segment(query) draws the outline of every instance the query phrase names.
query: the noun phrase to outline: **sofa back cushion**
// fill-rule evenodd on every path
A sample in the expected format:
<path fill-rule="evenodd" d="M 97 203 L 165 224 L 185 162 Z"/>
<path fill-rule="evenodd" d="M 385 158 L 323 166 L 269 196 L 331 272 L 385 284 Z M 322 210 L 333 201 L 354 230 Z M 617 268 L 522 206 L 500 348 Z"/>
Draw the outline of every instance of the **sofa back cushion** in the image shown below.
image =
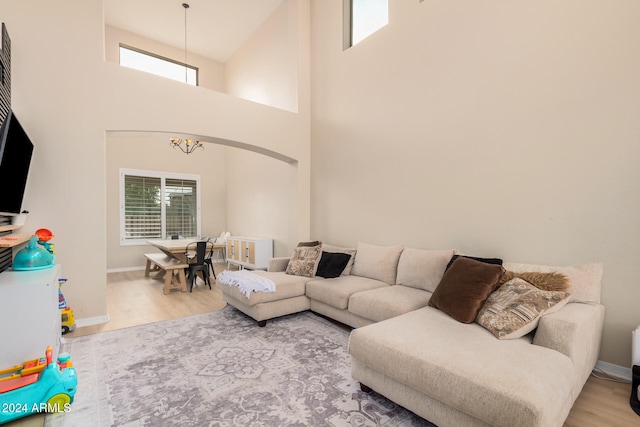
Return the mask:
<path fill-rule="evenodd" d="M 402 252 L 398 264 L 396 284 L 402 285 L 414 288 L 426 290 L 432 292 L 435 290 L 442 278 L 447 264 L 454 254 L 455 250 L 425 250 L 409 248 L 405 248 Z"/>
<path fill-rule="evenodd" d="M 398 262 L 403 249 L 403 245 L 387 246 L 379 246 L 362 243 L 358 243 L 357 250 L 351 274 L 382 281 L 390 285 L 394 285 L 396 281 Z"/>
<path fill-rule="evenodd" d="M 603 272 L 603 267 L 602 263 L 593 263 L 576 266 L 566 266 L 562 267 L 538 265 L 515 263 L 504 263 L 504 267 L 507 271 L 511 271 L 516 273 L 531 272 L 538 272 L 549 273 L 553 272 L 562 274 L 566 276 L 569 282 L 569 287 L 568 292 L 571 296 L 568 302 L 596 303 L 600 303 L 601 291 L 601 283 Z"/>

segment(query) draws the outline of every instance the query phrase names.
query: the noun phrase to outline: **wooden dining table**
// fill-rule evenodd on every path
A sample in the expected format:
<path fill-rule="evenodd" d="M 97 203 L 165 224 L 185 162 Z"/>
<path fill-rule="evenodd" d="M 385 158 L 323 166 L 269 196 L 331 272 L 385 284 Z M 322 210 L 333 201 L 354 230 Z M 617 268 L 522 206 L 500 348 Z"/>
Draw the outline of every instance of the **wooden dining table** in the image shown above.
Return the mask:
<path fill-rule="evenodd" d="M 181 263 L 187 263 L 186 251 L 188 244 L 202 240 L 195 238 L 184 238 L 182 239 L 151 239 L 146 242 L 159 249 L 168 256 L 178 259 Z M 226 247 L 224 243 L 209 242 L 209 245 L 213 245 L 213 250 L 222 250 Z"/>

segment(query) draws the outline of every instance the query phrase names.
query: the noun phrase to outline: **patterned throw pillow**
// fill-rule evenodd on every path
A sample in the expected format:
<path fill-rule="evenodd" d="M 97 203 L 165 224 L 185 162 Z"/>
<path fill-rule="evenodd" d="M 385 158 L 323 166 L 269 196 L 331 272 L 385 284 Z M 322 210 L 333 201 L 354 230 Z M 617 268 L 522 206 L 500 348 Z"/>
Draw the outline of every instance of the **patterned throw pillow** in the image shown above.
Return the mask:
<path fill-rule="evenodd" d="M 286 274 L 308 277 L 314 277 L 316 270 L 322 251 L 322 245 L 320 244 L 314 246 L 297 246 L 290 259 L 286 269 Z"/>
<path fill-rule="evenodd" d="M 491 294 L 482 307 L 476 318 L 476 322 L 488 330 L 500 339 L 513 339 L 522 337 L 536 328 L 541 316 L 558 310 L 569 301 L 569 293 L 560 291 L 546 291 L 538 288 L 520 278 L 513 278 Z"/>

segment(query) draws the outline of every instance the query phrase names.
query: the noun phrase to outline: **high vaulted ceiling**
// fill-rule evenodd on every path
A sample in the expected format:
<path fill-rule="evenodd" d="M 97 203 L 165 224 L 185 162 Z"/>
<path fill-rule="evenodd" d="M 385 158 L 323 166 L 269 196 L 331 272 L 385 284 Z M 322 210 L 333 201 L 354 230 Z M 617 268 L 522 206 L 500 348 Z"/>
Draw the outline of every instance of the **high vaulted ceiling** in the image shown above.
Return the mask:
<path fill-rule="evenodd" d="M 184 49 L 185 45 L 185 10 L 181 3 L 188 3 L 190 7 L 186 11 L 187 35 L 187 50 L 223 63 L 233 55 L 269 16 L 273 13 L 283 0 L 104 0 L 105 23 L 148 38 L 156 40 L 165 44 Z"/>

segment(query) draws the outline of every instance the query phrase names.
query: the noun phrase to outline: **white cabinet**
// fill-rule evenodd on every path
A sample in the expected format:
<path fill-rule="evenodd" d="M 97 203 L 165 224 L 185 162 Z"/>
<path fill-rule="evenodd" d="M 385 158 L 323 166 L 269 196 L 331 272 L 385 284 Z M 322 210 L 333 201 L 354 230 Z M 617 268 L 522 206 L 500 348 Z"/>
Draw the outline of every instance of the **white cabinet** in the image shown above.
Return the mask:
<path fill-rule="evenodd" d="M 268 262 L 273 256 L 273 239 L 231 236 L 227 238 L 227 262 L 238 265 L 242 268 L 253 269 L 266 269 Z"/>
<path fill-rule="evenodd" d="M 2 349 L 0 353 L 0 369 L 4 369 L 20 364 L 28 360 L 44 357 L 46 349 L 50 345 L 53 349 L 54 361 L 59 351 L 61 332 L 61 315 L 58 306 L 58 280 L 60 276 L 60 266 L 56 265 L 50 268 L 31 271 L 14 271 L 10 269 L 0 273 L 0 341 Z"/>

